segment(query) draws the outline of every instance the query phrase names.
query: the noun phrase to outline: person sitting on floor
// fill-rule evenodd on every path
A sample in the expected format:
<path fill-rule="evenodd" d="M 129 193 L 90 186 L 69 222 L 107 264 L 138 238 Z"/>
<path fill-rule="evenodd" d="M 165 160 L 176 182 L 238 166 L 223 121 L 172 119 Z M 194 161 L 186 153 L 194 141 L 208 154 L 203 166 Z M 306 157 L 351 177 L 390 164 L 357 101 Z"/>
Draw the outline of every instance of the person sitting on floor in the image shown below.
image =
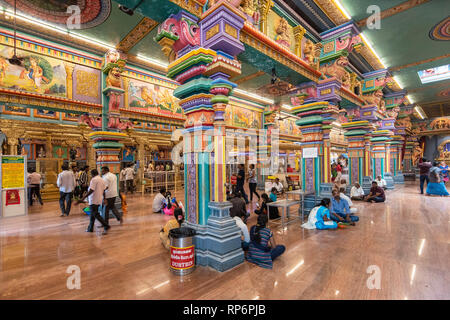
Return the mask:
<path fill-rule="evenodd" d="M 285 250 L 285 246 L 281 245 L 276 245 L 273 233 L 270 229 L 266 227 L 268 220 L 267 215 L 262 214 L 258 216 L 256 225 L 251 227 L 250 232 L 250 239 L 251 239 L 246 259 L 251 263 L 253 263 L 261 267 L 269 269 L 273 269 L 273 261 L 282 254 Z"/>
<path fill-rule="evenodd" d="M 271 189 L 274 188 L 276 189 L 278 194 L 282 194 L 284 192 L 284 188 L 282 183 L 280 182 L 279 178 L 276 178 L 274 182 L 272 184 Z"/>
<path fill-rule="evenodd" d="M 356 214 L 357 212 L 357 208 L 353 207 L 353 204 L 350 198 L 346 195 L 345 194 L 345 188 L 341 187 L 340 190 L 340 198 L 346 201 L 347 201 L 348 204 L 350 209 L 350 213 L 352 214 Z"/>
<path fill-rule="evenodd" d="M 277 200 L 277 189 L 273 187 L 271 190 L 271 192 L 269 196 L 269 197 L 272 202 L 276 202 Z"/>
<path fill-rule="evenodd" d="M 333 198 L 331 200 L 331 210 L 330 208 L 331 215 L 331 219 L 337 222 L 346 222 L 352 224 L 350 225 L 355 225 L 355 222 L 359 221 L 359 217 L 351 214 L 349 206 L 346 200 L 341 199 L 339 191 L 333 190 L 332 193 Z"/>
<path fill-rule="evenodd" d="M 439 163 L 435 161 L 429 172 L 429 183 L 427 184 L 426 195 L 428 195 L 449 196 L 449 192 L 447 190 L 443 181 L 442 181 L 440 173 L 441 169 L 439 169 Z"/>
<path fill-rule="evenodd" d="M 230 209 L 230 217 L 241 216 L 242 214 L 245 224 L 249 215 L 247 213 L 246 205 L 245 201 L 239 191 L 235 190 L 234 190 L 232 194 L 232 197 L 228 200 L 231 202 L 232 206 Z"/>
<path fill-rule="evenodd" d="M 250 237 L 248 229 L 246 223 L 246 216 L 243 212 L 239 212 L 235 215 L 231 217 L 236 221 L 236 225 L 241 229 L 241 245 L 243 250 L 246 251 L 249 249 L 250 239 Z M 246 202 L 242 199 L 244 203 Z"/>
<path fill-rule="evenodd" d="M 336 222 L 331 220 L 329 208 L 330 208 L 331 202 L 329 198 L 323 198 L 320 203 L 320 204 L 315 206 L 310 212 L 308 216 L 308 221 L 302 225 L 303 228 L 310 229 L 317 229 L 321 230 L 328 229 L 336 229 L 338 226 Z"/>
<path fill-rule="evenodd" d="M 268 203 L 272 202 L 266 193 L 263 193 L 261 196 L 262 202 L 260 207 L 258 203 L 257 205 L 257 209 L 253 212 L 258 215 L 265 214 L 266 216 L 269 212 L 270 219 L 276 219 L 280 217 L 277 207 L 271 207 L 273 206 L 268 207 L 270 208 L 268 211 L 268 208 L 267 203 Z"/>
<path fill-rule="evenodd" d="M 365 197 L 365 201 L 372 202 L 372 203 L 377 202 L 384 202 L 386 199 L 384 190 L 378 185 L 377 181 L 372 181 L 372 186 L 369 193 L 370 194 Z"/>
<path fill-rule="evenodd" d="M 167 222 L 164 227 L 160 230 L 160 238 L 162 243 L 167 250 L 169 250 L 170 246 L 169 231 L 175 228 L 179 228 L 183 222 L 184 220 L 183 212 L 182 212 L 181 208 L 178 208 L 174 210 L 174 217 L 168 221 Z"/>
<path fill-rule="evenodd" d="M 385 179 L 382 179 L 381 175 L 379 175 L 375 181 L 377 182 L 378 186 L 384 189 L 385 191 L 387 187 L 387 185 Z"/>
<path fill-rule="evenodd" d="M 360 200 L 360 201 L 364 200 L 364 198 L 365 194 L 363 189 L 360 185 L 357 181 L 351 189 L 350 196 L 352 200 L 356 200 L 356 201 Z"/>
<path fill-rule="evenodd" d="M 341 179 L 340 184 L 339 191 L 341 187 L 342 188 L 346 189 L 347 187 L 347 183 L 346 179 Z"/>
<path fill-rule="evenodd" d="M 160 191 L 155 197 L 153 201 L 152 208 L 154 213 L 163 213 L 163 209 L 164 207 L 166 190 L 165 187 L 161 187 L 160 190 Z"/>

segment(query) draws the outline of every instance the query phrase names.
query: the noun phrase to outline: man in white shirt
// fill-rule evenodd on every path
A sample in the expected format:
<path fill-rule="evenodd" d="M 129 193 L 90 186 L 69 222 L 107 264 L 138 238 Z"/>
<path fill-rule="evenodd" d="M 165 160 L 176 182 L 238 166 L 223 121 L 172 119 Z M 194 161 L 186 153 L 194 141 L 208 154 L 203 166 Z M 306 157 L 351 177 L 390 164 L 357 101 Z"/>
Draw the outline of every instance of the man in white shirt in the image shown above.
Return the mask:
<path fill-rule="evenodd" d="M 32 206 L 33 200 L 32 198 L 34 193 L 42 206 L 43 202 L 41 198 L 40 189 L 40 185 L 41 175 L 34 170 L 35 169 L 30 169 L 29 174 L 27 177 L 27 181 L 29 189 L 29 193 L 28 197 L 29 201 L 29 206 Z"/>
<path fill-rule="evenodd" d="M 283 193 L 283 185 L 280 181 L 279 178 L 276 178 L 274 182 L 273 181 L 272 185 L 270 189 L 275 188 L 276 188 L 277 192 L 279 193 Z"/>
<path fill-rule="evenodd" d="M 70 212 L 73 192 L 76 185 L 75 177 L 72 171 L 69 171 L 69 167 L 66 163 L 62 167 L 62 172 L 58 175 L 57 180 L 57 185 L 60 191 L 60 197 L 59 201 L 61 212 L 61 218 L 65 215 L 68 216 Z"/>
<path fill-rule="evenodd" d="M 93 228 L 95 223 L 95 218 L 101 223 L 104 228 L 103 235 L 107 234 L 107 230 L 111 228 L 110 227 L 99 213 L 98 210 L 103 201 L 103 194 L 106 188 L 105 182 L 98 174 L 97 168 L 90 171 L 91 173 L 92 179 L 91 179 L 88 192 L 82 199 L 78 200 L 78 203 L 82 203 L 87 196 L 88 198 L 90 209 L 90 222 L 86 232 L 93 232 Z"/>
<path fill-rule="evenodd" d="M 378 186 L 384 189 L 386 189 L 386 183 L 385 179 L 383 179 L 382 180 L 381 175 L 378 175 L 376 181 Z"/>
<path fill-rule="evenodd" d="M 352 200 L 357 200 L 363 201 L 365 196 L 363 188 L 361 187 L 359 183 L 355 183 L 353 187 L 351 189 L 350 196 Z"/>
<path fill-rule="evenodd" d="M 166 191 L 165 187 L 161 187 L 160 191 L 155 197 L 152 205 L 153 213 L 163 213 L 163 208 L 165 203 L 166 197 L 165 199 Z"/>
<path fill-rule="evenodd" d="M 244 218 L 245 220 L 245 215 L 241 213 L 237 213 L 233 218 L 236 222 L 236 224 L 241 230 L 241 236 L 243 236 L 242 243 L 241 241 L 242 249 L 246 252 L 249 248 L 250 241 L 250 237 L 248 229 L 246 225 L 243 220 Z"/>
<path fill-rule="evenodd" d="M 353 204 L 350 198 L 346 195 L 345 194 L 345 188 L 341 187 L 340 190 L 340 198 L 346 200 L 350 208 L 350 214 L 354 214 L 357 213 L 357 208 L 353 207 Z"/>
<path fill-rule="evenodd" d="M 120 172 L 119 176 L 119 180 L 120 188 L 121 192 L 125 192 L 126 185 L 125 184 L 125 172 L 126 168 L 124 167 Z"/>
<path fill-rule="evenodd" d="M 124 172 L 126 185 L 125 195 L 129 190 L 132 194 L 133 192 L 133 183 L 135 171 L 130 163 L 125 170 Z"/>
<path fill-rule="evenodd" d="M 103 166 L 101 169 L 102 177 L 105 183 L 106 187 L 105 195 L 106 203 L 105 214 L 104 218 L 106 223 L 109 224 L 109 212 L 112 211 L 114 215 L 121 225 L 123 222 L 123 218 L 117 209 L 115 205 L 115 201 L 118 194 L 117 187 L 117 179 L 116 175 L 110 172 L 108 166 Z"/>

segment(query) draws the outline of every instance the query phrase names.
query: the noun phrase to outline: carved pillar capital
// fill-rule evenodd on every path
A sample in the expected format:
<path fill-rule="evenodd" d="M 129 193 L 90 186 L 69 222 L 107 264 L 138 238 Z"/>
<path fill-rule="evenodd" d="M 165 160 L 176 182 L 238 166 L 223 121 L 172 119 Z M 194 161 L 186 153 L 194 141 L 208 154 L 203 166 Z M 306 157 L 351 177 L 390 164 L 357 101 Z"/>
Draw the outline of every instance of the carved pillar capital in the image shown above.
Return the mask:
<path fill-rule="evenodd" d="M 299 25 L 293 28 L 295 45 L 295 53 L 298 57 L 302 58 L 302 41 L 303 37 L 307 30 L 300 25 Z"/>
<path fill-rule="evenodd" d="M 268 27 L 267 20 L 270 9 L 274 6 L 274 2 L 271 0 L 261 0 L 260 5 L 260 10 L 261 22 L 260 26 L 261 30 L 260 31 L 267 35 L 268 31 Z"/>

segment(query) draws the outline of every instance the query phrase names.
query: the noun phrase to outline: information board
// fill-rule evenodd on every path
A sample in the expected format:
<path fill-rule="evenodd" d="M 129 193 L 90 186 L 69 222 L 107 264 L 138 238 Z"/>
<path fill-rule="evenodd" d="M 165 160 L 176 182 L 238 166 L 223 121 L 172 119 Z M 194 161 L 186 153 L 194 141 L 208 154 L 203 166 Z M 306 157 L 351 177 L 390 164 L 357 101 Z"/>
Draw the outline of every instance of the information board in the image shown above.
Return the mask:
<path fill-rule="evenodd" d="M 27 162 L 24 156 L 6 155 L 2 155 L 0 162 L 1 177 L 0 182 L 1 197 L 0 214 L 1 217 L 10 217 L 22 215 L 27 215 L 28 195 L 27 189 L 26 174 Z"/>
<path fill-rule="evenodd" d="M 3 156 L 1 161 L 2 165 L 2 189 L 23 188 L 25 187 L 24 166 L 24 162 L 25 160 L 23 156 Z"/>
<path fill-rule="evenodd" d="M 303 158 L 317 158 L 318 156 L 318 149 L 317 147 L 313 147 L 311 148 L 303 148 L 302 150 L 302 154 Z"/>

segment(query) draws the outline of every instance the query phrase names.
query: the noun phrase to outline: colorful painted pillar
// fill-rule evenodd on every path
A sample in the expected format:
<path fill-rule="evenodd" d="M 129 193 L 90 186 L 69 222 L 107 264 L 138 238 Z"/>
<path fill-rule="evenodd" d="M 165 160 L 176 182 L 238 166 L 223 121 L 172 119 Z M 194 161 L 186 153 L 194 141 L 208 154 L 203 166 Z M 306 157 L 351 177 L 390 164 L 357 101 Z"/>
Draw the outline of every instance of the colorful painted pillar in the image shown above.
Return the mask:
<path fill-rule="evenodd" d="M 314 192 L 318 195 L 321 191 L 321 183 L 329 184 L 331 180 L 329 132 L 331 128 L 331 123 L 336 119 L 339 112 L 338 107 L 325 101 L 309 103 L 292 108 L 292 113 L 302 118 L 296 121 L 296 125 L 300 127 L 303 138 L 301 145 L 302 149 L 302 161 L 301 165 L 302 179 L 302 189 L 307 192 Z"/>
<path fill-rule="evenodd" d="M 133 126 L 128 119 L 120 117 L 120 109 L 124 92 L 122 88 L 122 81 L 121 74 L 126 63 L 125 58 L 117 50 L 110 50 L 105 56 L 102 71 L 102 83 L 103 87 L 102 102 L 103 107 L 101 114 L 84 114 L 80 117 L 80 121 L 90 126 L 93 131 L 88 135 L 94 142 L 93 147 L 96 153 L 96 166 L 99 173 L 102 166 L 108 166 L 112 173 L 119 174 L 120 170 L 120 161 L 119 157 L 123 144 L 120 142 L 128 136 L 122 131 Z"/>
<path fill-rule="evenodd" d="M 368 120 L 361 120 L 357 121 L 353 121 L 341 124 L 343 128 L 347 130 L 347 132 L 343 134 L 347 137 L 348 143 L 349 169 L 349 183 L 352 184 L 357 182 L 362 185 L 364 176 L 369 176 L 370 172 L 370 132 L 373 126 L 371 124 Z"/>
<path fill-rule="evenodd" d="M 409 174 L 415 173 L 412 160 L 413 155 L 413 151 L 415 143 L 415 138 L 411 136 L 407 136 L 406 139 L 405 147 L 405 151 L 403 159 L 403 173 L 411 173 Z"/>
<path fill-rule="evenodd" d="M 386 147 L 389 146 L 389 142 L 390 138 L 388 136 L 390 132 L 389 130 L 376 130 L 372 132 L 371 145 L 371 157 L 372 175 L 372 179 L 375 180 L 377 176 L 381 175 L 382 178 L 384 178 L 386 170 Z"/>
<path fill-rule="evenodd" d="M 225 135 L 224 114 L 228 104 L 228 98 L 236 84 L 229 81 L 229 77 L 240 74 L 241 64 L 234 58 L 245 48 L 239 40 L 239 33 L 243 26 L 245 18 L 243 14 L 227 2 L 218 2 L 205 11 L 200 19 L 184 11 L 171 16 L 160 25 L 155 38 L 172 61 L 169 65 L 167 76 L 178 81 L 180 85 L 174 92 L 186 116 L 184 136 L 185 194 L 187 225 L 195 229 L 197 233 L 195 240 L 197 264 L 210 266 L 220 271 L 224 271 L 243 262 L 244 258 L 240 243 L 240 232 L 234 221 L 229 215 L 230 203 L 226 201 L 224 184 L 225 180 Z"/>

